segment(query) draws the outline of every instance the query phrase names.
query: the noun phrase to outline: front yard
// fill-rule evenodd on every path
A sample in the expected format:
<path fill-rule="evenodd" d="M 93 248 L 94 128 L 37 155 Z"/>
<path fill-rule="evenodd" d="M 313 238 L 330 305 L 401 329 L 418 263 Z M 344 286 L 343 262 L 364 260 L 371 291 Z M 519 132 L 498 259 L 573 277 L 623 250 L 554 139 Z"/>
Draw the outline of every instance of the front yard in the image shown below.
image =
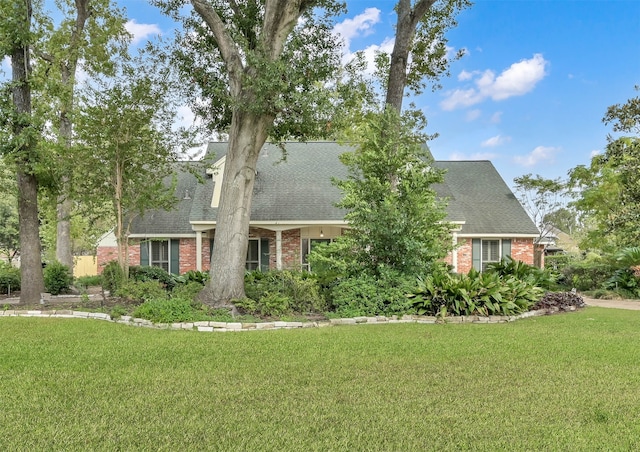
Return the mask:
<path fill-rule="evenodd" d="M 613 309 L 589 308 L 577 313 L 533 318 L 505 324 L 371 325 L 239 333 L 207 333 L 148 329 L 97 321 L 9 317 L 0 318 L 0 450 L 534 450 L 637 450 L 640 446 L 640 334 L 640 313 Z"/>

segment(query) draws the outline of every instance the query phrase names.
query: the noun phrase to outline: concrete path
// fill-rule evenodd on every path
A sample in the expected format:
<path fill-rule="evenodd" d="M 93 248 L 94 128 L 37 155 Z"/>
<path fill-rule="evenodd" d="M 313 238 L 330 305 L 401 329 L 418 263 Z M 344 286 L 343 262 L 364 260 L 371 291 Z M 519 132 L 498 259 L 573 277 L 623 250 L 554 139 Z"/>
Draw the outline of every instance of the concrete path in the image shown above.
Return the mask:
<path fill-rule="evenodd" d="M 612 308 L 632 310 L 640 310 L 640 300 L 614 300 L 596 299 L 590 298 L 583 296 L 585 303 L 589 306 Z"/>

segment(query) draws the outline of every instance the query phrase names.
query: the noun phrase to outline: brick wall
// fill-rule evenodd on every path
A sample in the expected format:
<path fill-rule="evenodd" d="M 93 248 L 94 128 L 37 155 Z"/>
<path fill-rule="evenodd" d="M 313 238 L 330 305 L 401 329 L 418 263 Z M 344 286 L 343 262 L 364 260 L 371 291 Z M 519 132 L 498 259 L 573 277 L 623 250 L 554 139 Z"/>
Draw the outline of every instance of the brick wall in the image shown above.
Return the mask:
<path fill-rule="evenodd" d="M 533 238 L 515 238 L 511 240 L 511 257 L 530 265 L 534 265 L 534 247 Z M 458 248 L 452 252 L 457 252 L 457 272 L 467 274 L 473 265 L 472 260 L 472 238 L 458 238 Z M 448 255 L 444 261 L 451 265 L 452 261 L 451 255 Z"/>
<path fill-rule="evenodd" d="M 117 246 L 102 246 L 97 248 L 97 268 L 98 274 L 101 274 L 107 264 L 112 261 L 118 259 L 118 251 Z M 140 265 L 140 246 L 139 241 L 132 241 L 129 246 L 129 265 Z"/>
<path fill-rule="evenodd" d="M 196 245 L 196 239 L 181 238 L 179 244 L 179 273 L 183 274 L 191 270 L 196 270 L 196 256 L 197 252 Z M 207 250 L 208 252 L 208 245 Z"/>

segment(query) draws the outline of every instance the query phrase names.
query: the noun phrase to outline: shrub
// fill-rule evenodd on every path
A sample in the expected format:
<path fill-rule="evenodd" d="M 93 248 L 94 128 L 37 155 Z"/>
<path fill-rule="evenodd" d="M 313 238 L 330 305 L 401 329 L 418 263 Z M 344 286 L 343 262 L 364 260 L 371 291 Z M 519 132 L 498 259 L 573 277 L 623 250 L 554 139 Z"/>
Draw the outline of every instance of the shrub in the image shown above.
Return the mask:
<path fill-rule="evenodd" d="M 272 306 L 267 306 L 263 298 L 268 298 L 268 304 L 276 303 L 276 298 L 281 297 L 280 304 L 285 305 L 284 300 L 287 299 L 288 311 L 284 313 L 296 312 L 300 313 L 317 312 L 323 312 L 326 308 L 327 304 L 324 298 L 320 293 L 320 288 L 317 281 L 313 275 L 307 272 L 287 271 L 272 271 L 264 272 L 256 271 L 247 273 L 245 277 L 245 292 L 248 298 L 256 303 L 255 310 L 250 310 L 244 306 L 245 311 L 255 313 L 272 311 Z"/>
<path fill-rule="evenodd" d="M 184 283 L 196 282 L 203 286 L 204 286 L 209 279 L 210 275 L 209 272 L 206 272 L 194 270 L 191 270 L 180 276 L 184 279 Z"/>
<path fill-rule="evenodd" d="M 205 320 L 209 318 L 206 308 L 195 308 L 192 304 L 191 300 L 180 298 L 150 298 L 134 310 L 133 315 L 135 317 L 146 319 L 156 323 L 190 322 L 194 321 Z"/>
<path fill-rule="evenodd" d="M 170 295 L 173 298 L 180 298 L 192 300 L 196 300 L 198 295 L 204 286 L 198 282 L 194 281 L 190 281 L 185 284 L 178 284 L 173 290 Z"/>
<path fill-rule="evenodd" d="M 86 288 L 94 286 L 102 286 L 103 279 L 101 275 L 93 275 L 91 276 L 82 276 L 75 279 L 75 286 L 78 287 Z"/>
<path fill-rule="evenodd" d="M 461 275 L 446 273 L 435 273 L 418 279 L 417 286 L 409 296 L 413 299 L 414 306 L 419 314 L 428 315 L 436 315 L 443 312 L 449 312 L 455 315 L 512 315 L 526 311 L 543 295 L 543 290 L 533 285 L 527 279 L 521 280 L 511 275 L 501 276 L 496 272 L 490 272 L 480 273 L 472 269 L 467 275 Z"/>
<path fill-rule="evenodd" d="M 623 268 L 615 271 L 614 274 L 603 283 L 602 287 L 608 290 L 612 290 L 628 298 L 640 298 L 640 278 L 637 277 L 632 269 L 628 268 Z"/>
<path fill-rule="evenodd" d="M 119 297 L 130 302 L 141 303 L 153 299 L 168 299 L 168 294 L 159 281 L 130 281 L 125 282 L 115 293 L 115 296 Z"/>
<path fill-rule="evenodd" d="M 336 314 L 342 317 L 406 314 L 415 312 L 412 301 L 405 295 L 410 292 L 412 287 L 402 275 L 396 272 L 391 272 L 394 276 L 387 274 L 380 278 L 375 278 L 367 274 L 363 274 L 357 277 L 347 278 L 339 282 L 332 290 L 333 304 Z"/>
<path fill-rule="evenodd" d="M 602 288 L 603 284 L 613 275 L 616 269 L 613 264 L 605 261 L 600 261 L 587 260 L 576 262 L 569 266 L 564 268 L 562 273 L 563 277 L 563 283 L 566 287 L 575 288 L 579 291 L 588 291 Z"/>
<path fill-rule="evenodd" d="M 521 261 L 515 260 L 510 257 L 506 257 L 499 262 L 489 264 L 487 271 L 496 273 L 503 277 L 508 276 L 512 276 L 521 280 L 526 280 L 535 286 L 549 290 L 556 286 L 558 275 L 549 268 L 541 269 L 525 263 Z"/>
<path fill-rule="evenodd" d="M 169 291 L 173 289 L 177 282 L 176 277 L 172 275 L 162 268 L 155 266 L 131 266 L 129 270 L 129 278 L 139 282 L 150 281 L 158 281 Z"/>
<path fill-rule="evenodd" d="M 102 286 L 104 290 L 108 291 L 112 294 L 115 294 L 125 281 L 125 276 L 124 272 L 117 261 L 112 261 L 107 264 L 103 270 L 102 275 Z"/>
<path fill-rule="evenodd" d="M 0 261 L 0 293 L 5 294 L 9 293 L 11 291 L 15 291 L 20 290 L 20 270 L 14 267 L 10 264 Z"/>
<path fill-rule="evenodd" d="M 60 293 L 67 292 L 73 283 L 73 277 L 71 269 L 67 266 L 55 260 L 54 262 L 50 263 L 44 268 L 43 273 L 45 286 L 45 290 L 53 295 L 59 295 Z"/>

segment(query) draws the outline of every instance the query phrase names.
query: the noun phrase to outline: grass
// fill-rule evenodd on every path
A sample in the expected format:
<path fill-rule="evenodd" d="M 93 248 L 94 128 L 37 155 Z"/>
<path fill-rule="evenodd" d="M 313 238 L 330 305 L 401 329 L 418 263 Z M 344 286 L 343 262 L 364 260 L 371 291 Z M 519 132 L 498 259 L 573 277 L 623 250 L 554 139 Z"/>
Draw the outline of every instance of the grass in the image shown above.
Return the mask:
<path fill-rule="evenodd" d="M 96 321 L 31 318 L 0 318 L 0 450 L 306 450 L 640 450 L 640 312 L 593 308 L 577 313 L 529 319 L 507 324 L 435 325 L 406 324 L 349 326 L 313 329 L 234 333 L 206 333 L 147 329 Z"/>

